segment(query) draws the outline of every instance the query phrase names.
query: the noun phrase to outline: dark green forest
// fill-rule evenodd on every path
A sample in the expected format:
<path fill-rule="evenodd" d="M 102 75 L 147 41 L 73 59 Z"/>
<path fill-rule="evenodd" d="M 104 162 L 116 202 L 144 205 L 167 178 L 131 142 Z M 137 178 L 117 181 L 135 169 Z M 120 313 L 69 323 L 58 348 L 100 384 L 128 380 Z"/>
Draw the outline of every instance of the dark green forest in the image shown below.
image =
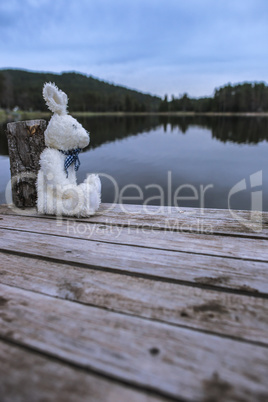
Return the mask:
<path fill-rule="evenodd" d="M 145 94 L 119 86 L 107 83 L 89 76 L 73 72 L 59 74 L 31 72 L 22 70 L 0 70 L 0 108 L 12 110 L 15 106 L 21 110 L 26 111 L 33 110 L 44 111 L 48 110 L 42 96 L 42 89 L 45 82 L 54 82 L 62 90 L 67 93 L 69 100 L 69 110 L 74 112 L 77 111 L 106 112 L 147 112 L 158 111 L 161 99 L 158 97 Z"/>
<path fill-rule="evenodd" d="M 206 113 L 210 112 L 221 113 L 268 112 L 268 86 L 264 83 L 255 83 L 229 84 L 215 89 L 213 97 L 193 98 L 189 97 L 186 93 L 178 97 L 173 96 L 170 101 L 166 95 L 164 99 L 105 82 L 89 76 L 74 72 L 67 72 L 60 74 L 32 72 L 22 70 L 4 69 L 0 71 L 0 108 L 7 110 L 12 110 L 16 107 L 23 111 L 48 111 L 42 96 L 42 87 L 45 82 L 55 82 L 58 87 L 68 94 L 69 100 L 69 110 L 73 112 L 184 112 Z"/>
<path fill-rule="evenodd" d="M 166 95 L 159 108 L 159 111 L 164 112 L 190 112 L 205 113 L 209 112 L 222 113 L 237 113 L 252 112 L 256 113 L 268 111 L 268 86 L 264 83 L 250 83 L 246 82 L 246 83 L 232 85 L 228 84 L 215 90 L 213 97 L 191 98 L 185 93 L 180 97 L 176 98 L 173 96 L 170 102 Z"/>

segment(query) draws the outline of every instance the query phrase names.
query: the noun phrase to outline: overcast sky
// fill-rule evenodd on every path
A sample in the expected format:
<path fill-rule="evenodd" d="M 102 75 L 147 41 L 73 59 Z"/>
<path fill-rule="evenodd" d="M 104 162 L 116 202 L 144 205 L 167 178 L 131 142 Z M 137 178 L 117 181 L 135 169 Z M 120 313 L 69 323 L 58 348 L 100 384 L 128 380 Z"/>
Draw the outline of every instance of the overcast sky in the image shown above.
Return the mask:
<path fill-rule="evenodd" d="M 192 96 L 212 95 L 215 88 L 230 82 L 234 83 L 246 81 L 268 81 L 268 0 L 0 0 L 0 69 L 8 67 L 50 72 L 76 71 L 88 74 L 111 82 L 162 96 L 167 93 L 177 96 L 185 92 Z"/>

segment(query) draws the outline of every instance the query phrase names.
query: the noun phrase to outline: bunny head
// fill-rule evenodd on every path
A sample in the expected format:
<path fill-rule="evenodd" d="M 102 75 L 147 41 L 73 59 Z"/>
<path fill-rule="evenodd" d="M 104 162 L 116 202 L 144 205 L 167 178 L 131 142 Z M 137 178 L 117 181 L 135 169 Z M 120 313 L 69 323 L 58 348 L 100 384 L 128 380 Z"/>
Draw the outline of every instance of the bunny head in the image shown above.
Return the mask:
<path fill-rule="evenodd" d="M 44 134 L 45 136 L 45 143 L 47 147 L 54 148 L 64 151 L 68 151 L 73 149 L 86 147 L 89 143 L 89 134 L 77 120 L 71 116 L 67 114 L 68 97 L 63 91 L 59 90 L 54 83 L 45 83 L 43 89 L 43 96 L 49 109 L 54 113 L 51 118 Z"/>

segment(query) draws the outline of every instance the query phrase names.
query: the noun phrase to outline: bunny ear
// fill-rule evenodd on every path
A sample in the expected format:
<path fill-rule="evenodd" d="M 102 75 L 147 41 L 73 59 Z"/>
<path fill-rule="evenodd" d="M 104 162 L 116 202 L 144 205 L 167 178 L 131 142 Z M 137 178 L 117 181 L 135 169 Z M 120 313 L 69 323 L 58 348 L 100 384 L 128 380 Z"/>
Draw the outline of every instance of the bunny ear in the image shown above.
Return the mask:
<path fill-rule="evenodd" d="M 63 91 L 59 90 L 55 84 L 50 82 L 51 83 L 45 83 L 43 89 L 43 96 L 49 109 L 53 112 L 59 114 L 59 115 L 66 114 L 67 112 L 68 97 L 67 96 Z"/>

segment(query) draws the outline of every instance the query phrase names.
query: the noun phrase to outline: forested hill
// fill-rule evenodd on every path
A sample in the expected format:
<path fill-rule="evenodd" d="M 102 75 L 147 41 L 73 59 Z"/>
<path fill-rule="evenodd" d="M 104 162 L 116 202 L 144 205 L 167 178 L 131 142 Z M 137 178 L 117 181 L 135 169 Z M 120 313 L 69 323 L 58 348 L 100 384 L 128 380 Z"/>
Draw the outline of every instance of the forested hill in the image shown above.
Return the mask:
<path fill-rule="evenodd" d="M 204 113 L 211 112 L 221 113 L 268 112 L 268 86 L 262 82 L 247 82 L 240 84 L 228 84 L 216 89 L 212 97 L 190 98 L 186 93 L 178 97 L 173 96 L 170 101 L 166 95 L 163 101 L 159 97 L 146 94 L 120 86 L 114 85 L 89 76 L 73 72 L 67 72 L 60 74 L 33 72 L 11 69 L 1 69 L 0 74 L 0 108 L 12 110 L 16 107 L 26 111 L 33 110 L 48 111 L 42 96 L 43 83 L 52 81 L 69 96 L 69 108 L 70 112 L 81 111 L 104 112 L 190 112 Z"/>
<path fill-rule="evenodd" d="M 104 111 L 143 112 L 158 111 L 161 100 L 159 97 L 153 96 L 128 89 L 124 87 L 110 84 L 95 78 L 74 72 L 67 72 L 60 74 L 32 72 L 21 70 L 6 69 L 0 71 L 0 108 L 7 109 L 12 109 L 17 106 L 22 110 L 32 110 L 47 111 L 47 107 L 42 97 L 42 89 L 45 82 L 53 82 L 69 96 L 69 111 L 91 111 L 95 112 Z"/>

